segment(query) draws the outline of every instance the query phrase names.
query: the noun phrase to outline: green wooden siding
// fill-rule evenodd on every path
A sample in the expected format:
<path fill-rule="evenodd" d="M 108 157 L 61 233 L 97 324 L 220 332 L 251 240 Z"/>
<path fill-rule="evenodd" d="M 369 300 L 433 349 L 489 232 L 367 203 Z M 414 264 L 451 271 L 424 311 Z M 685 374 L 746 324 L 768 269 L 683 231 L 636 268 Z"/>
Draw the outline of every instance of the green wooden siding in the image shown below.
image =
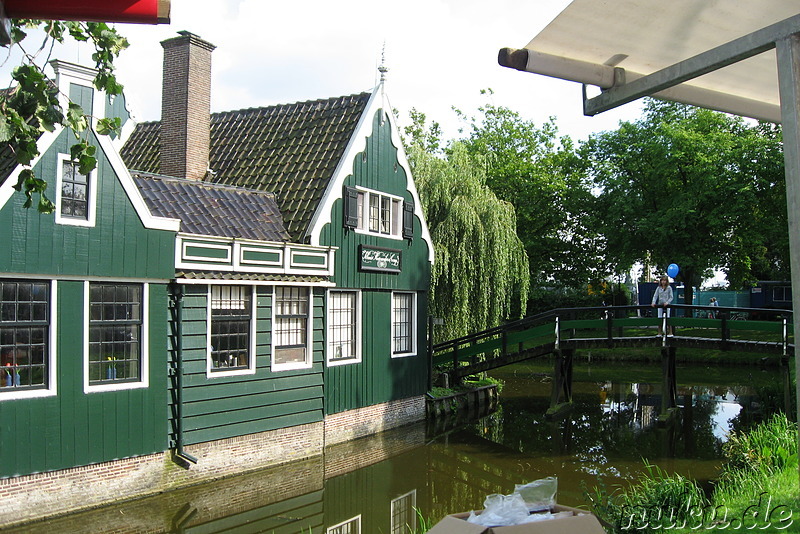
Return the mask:
<path fill-rule="evenodd" d="M 335 256 L 335 272 L 333 280 L 338 287 L 427 291 L 430 284 L 430 270 L 428 245 L 421 237 L 421 221 L 414 216 L 414 237 L 412 241 L 386 238 L 376 235 L 357 233 L 343 227 L 343 202 L 340 197 L 332 206 L 331 223 L 325 225 L 320 234 L 320 246 L 338 246 Z M 352 174 L 345 179 L 344 185 L 352 187 L 359 186 L 401 197 L 407 202 L 414 202 L 408 187 L 408 178 L 398 159 L 398 149 L 392 144 L 389 120 L 381 123 L 381 111 L 373 119 L 373 135 L 367 138 L 365 151 L 366 161 L 359 153 L 352 164 Z M 361 244 L 373 247 L 380 247 L 400 250 L 402 254 L 402 273 L 390 274 L 359 271 L 359 248 Z"/>
<path fill-rule="evenodd" d="M 320 240 L 321 246 L 336 246 L 334 282 L 339 289 L 362 289 L 362 363 L 325 367 L 326 396 L 326 414 L 334 413 L 385 402 L 424 394 L 427 387 L 426 333 L 427 297 L 430 281 L 429 245 L 421 238 L 421 221 L 414 216 L 414 236 L 412 240 L 400 240 L 359 233 L 343 227 L 343 202 L 340 197 L 332 206 L 331 222 L 322 229 Z M 365 152 L 357 155 L 352 163 L 352 174 L 345 179 L 345 186 L 358 186 L 400 197 L 406 202 L 414 202 L 409 189 L 409 178 L 398 160 L 398 148 L 392 144 L 389 120 L 381 121 L 383 111 L 379 111 L 373 119 L 373 134 L 367 138 Z M 391 358 L 391 290 L 413 291 L 417 293 L 416 356 Z M 396 274 L 359 271 L 359 245 L 401 250 L 402 256 L 402 271 Z"/>
<path fill-rule="evenodd" d="M 416 490 L 417 506 L 426 511 L 425 504 L 427 490 L 425 477 L 428 470 L 425 456 L 418 453 L 421 449 L 412 453 L 394 457 L 340 476 L 325 480 L 324 493 L 325 523 L 327 528 L 361 515 L 361 533 L 391 533 L 391 501 Z M 413 532 L 408 529 L 402 528 L 402 532 Z M 409 467 L 417 467 L 409 471 Z"/>
<path fill-rule="evenodd" d="M 93 176 L 98 181 L 96 222 L 94 227 L 84 227 L 56 224 L 54 215 L 37 214 L 35 208 L 23 209 L 24 195 L 15 192 L 0 212 L 0 228 L 11 229 L 0 238 L 4 254 L 0 255 L 0 272 L 27 273 L 49 275 L 68 275 L 122 278 L 126 277 L 167 279 L 174 278 L 174 232 L 145 229 L 108 161 L 100 154 Z M 65 130 L 33 169 L 37 175 L 47 180 L 50 186 L 47 193 L 54 201 L 57 176 L 58 154 L 69 154 L 69 147 L 74 141 L 73 134 Z M 96 143 L 96 139 L 90 137 L 89 143 Z"/>
<path fill-rule="evenodd" d="M 55 280 L 56 307 L 51 318 L 51 328 L 55 328 L 54 364 L 56 396 L 19 399 L 0 398 L 0 478 L 61 469 L 164 451 L 167 447 L 167 416 L 164 408 L 167 403 L 167 283 L 149 283 L 148 334 L 149 366 L 148 387 L 113 391 L 84 392 L 84 279 L 114 282 L 128 282 L 132 279 L 166 280 L 174 277 L 174 232 L 145 229 L 114 170 L 103 153 L 98 151 L 98 167 L 91 176 L 97 182 L 95 223 L 93 227 L 56 224 L 54 215 L 39 214 L 35 208 L 23 209 L 24 195 L 15 192 L 0 210 L 0 248 L 7 253 L 0 255 L 0 275 L 23 279 L 29 274 Z M 69 154 L 75 136 L 65 129 L 34 167 L 36 175 L 48 181 L 48 196 L 55 201 L 60 154 Z M 93 96 L 91 89 L 74 85 L 70 89 L 70 97 L 91 112 Z M 90 135 L 88 141 L 97 145 L 97 139 Z M 61 277 L 76 277 L 73 282 Z"/>
<path fill-rule="evenodd" d="M 0 478 L 68 468 L 166 450 L 166 415 L 163 408 L 167 402 L 165 369 L 166 359 L 167 292 L 164 284 L 149 284 L 149 386 L 145 388 L 84 394 L 83 389 L 84 282 L 59 281 L 57 285 L 56 366 L 57 396 L 31 399 L 0 400 Z"/>
<path fill-rule="evenodd" d="M 72 102 L 80 106 L 83 110 L 85 114 L 93 115 L 93 102 L 94 92 L 91 87 L 70 83 L 69 93 L 69 97 Z"/>
<path fill-rule="evenodd" d="M 324 294 L 321 289 L 313 290 L 313 316 L 309 326 L 313 328 L 312 367 L 307 369 L 271 371 L 272 286 L 257 286 L 254 310 L 256 317 L 256 373 L 252 374 L 222 377 L 207 376 L 207 302 L 208 286 L 186 286 L 184 290 L 182 318 L 183 392 L 183 416 L 184 444 L 190 444 L 232 437 L 321 421 L 323 406 L 323 326 Z"/>
<path fill-rule="evenodd" d="M 236 534 L 264 533 L 275 534 L 320 533 L 324 532 L 323 523 L 323 500 L 322 491 L 317 491 L 288 499 L 275 503 L 244 511 L 188 527 L 180 530 L 186 534 L 213 534 L 217 533 Z"/>
<path fill-rule="evenodd" d="M 326 398 L 326 413 L 330 414 L 390 401 L 424 394 L 427 389 L 426 319 L 422 313 L 417 313 L 416 324 L 416 356 L 391 358 L 391 292 L 363 291 L 361 316 L 362 324 L 362 362 L 327 367 L 325 371 Z M 427 310 L 427 293 L 418 293 L 418 309 Z"/>

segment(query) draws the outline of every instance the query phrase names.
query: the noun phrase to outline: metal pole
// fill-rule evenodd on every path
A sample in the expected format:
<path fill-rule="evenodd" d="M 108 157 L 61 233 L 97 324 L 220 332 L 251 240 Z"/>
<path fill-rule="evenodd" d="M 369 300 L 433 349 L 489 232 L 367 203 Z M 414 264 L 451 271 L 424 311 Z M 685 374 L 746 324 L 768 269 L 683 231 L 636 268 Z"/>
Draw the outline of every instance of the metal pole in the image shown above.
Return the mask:
<path fill-rule="evenodd" d="M 781 108 L 784 156 L 785 166 L 787 204 L 793 307 L 794 338 L 796 346 L 800 336 L 800 36 L 795 34 L 776 42 L 776 48 Z M 800 423 L 800 357 L 795 353 L 795 385 L 797 396 L 796 420 Z"/>

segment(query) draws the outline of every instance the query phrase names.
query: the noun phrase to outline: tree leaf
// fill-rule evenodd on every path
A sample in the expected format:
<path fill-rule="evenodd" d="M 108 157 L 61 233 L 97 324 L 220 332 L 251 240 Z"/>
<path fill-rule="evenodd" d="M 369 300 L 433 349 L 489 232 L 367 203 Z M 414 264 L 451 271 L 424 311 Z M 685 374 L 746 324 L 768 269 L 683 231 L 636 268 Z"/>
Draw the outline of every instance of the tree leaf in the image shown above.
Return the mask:
<path fill-rule="evenodd" d="M 72 102 L 70 102 L 68 106 L 67 117 L 66 115 L 67 125 L 76 132 L 81 132 L 85 130 L 87 126 L 87 118 L 81 106 Z"/>
<path fill-rule="evenodd" d="M 97 123 L 96 131 L 102 135 L 108 135 L 114 133 L 119 135 L 121 131 L 121 119 L 118 117 L 111 118 L 100 119 Z"/>

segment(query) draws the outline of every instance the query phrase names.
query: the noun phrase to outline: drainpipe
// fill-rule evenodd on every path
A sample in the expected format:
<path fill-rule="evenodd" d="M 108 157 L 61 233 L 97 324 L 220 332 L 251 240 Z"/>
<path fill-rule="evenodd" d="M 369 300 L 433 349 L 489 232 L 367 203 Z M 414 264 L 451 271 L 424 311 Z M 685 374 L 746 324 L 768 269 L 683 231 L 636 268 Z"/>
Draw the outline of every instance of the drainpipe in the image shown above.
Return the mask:
<path fill-rule="evenodd" d="M 174 402 L 176 407 L 175 412 L 175 425 L 176 441 L 172 459 L 182 460 L 176 463 L 188 468 L 188 462 L 196 464 L 198 459 L 185 452 L 183 446 L 183 377 L 182 332 L 183 287 L 173 282 L 170 293 L 173 306 L 173 321 L 174 353 L 175 357 L 174 366 L 171 366 L 170 373 L 172 375 L 175 392 Z"/>

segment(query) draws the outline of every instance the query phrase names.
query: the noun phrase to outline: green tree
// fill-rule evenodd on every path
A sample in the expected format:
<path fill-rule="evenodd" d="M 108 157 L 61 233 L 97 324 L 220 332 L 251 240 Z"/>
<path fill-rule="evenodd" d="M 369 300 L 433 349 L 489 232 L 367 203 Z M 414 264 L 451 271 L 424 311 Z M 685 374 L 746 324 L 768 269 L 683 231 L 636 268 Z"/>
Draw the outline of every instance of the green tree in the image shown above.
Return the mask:
<path fill-rule="evenodd" d="M 588 281 L 604 277 L 607 273 L 602 261 L 603 239 L 587 222 L 587 215 L 594 201 L 583 160 L 569 137 L 559 137 L 554 118 L 540 127 L 524 119 L 516 112 L 505 107 L 488 104 L 479 108 L 479 115 L 471 118 L 459 113 L 469 126 L 467 136 L 462 140 L 470 154 L 480 156 L 486 160 L 487 184 L 500 199 L 510 202 L 515 208 L 517 215 L 517 233 L 524 244 L 530 263 L 531 283 L 538 286 L 584 287 Z"/>
<path fill-rule="evenodd" d="M 734 286 L 753 279 L 754 265 L 761 262 L 782 270 L 786 263 L 782 255 L 780 233 L 786 234 L 785 203 L 779 133 L 767 127 L 750 125 L 740 118 L 679 104 L 649 100 L 640 121 L 622 123 L 618 130 L 595 135 L 583 148 L 592 165 L 594 184 L 599 192 L 592 224 L 604 235 L 608 257 L 615 270 L 626 269 L 636 262 L 655 265 L 663 273 L 669 263 L 677 263 L 681 269 L 678 279 L 686 284 L 686 301 L 691 302 L 693 286 L 698 286 L 714 267 L 724 268 Z"/>
<path fill-rule="evenodd" d="M 113 61 L 128 44 L 127 40 L 106 24 L 97 22 L 51 21 L 21 20 L 11 20 L 11 47 L 18 48 L 22 55 L 21 64 L 14 68 L 11 76 L 12 80 L 7 90 L 0 92 L 0 144 L 7 145 L 17 162 L 26 166 L 14 188 L 27 196 L 25 207 L 31 207 L 34 193 L 39 195 L 38 210 L 45 213 L 51 213 L 54 207 L 45 194 L 47 182 L 34 174 L 29 164 L 39 155 L 37 140 L 44 131 L 54 131 L 56 125 L 68 126 L 75 134 L 76 139 L 70 150 L 72 158 L 79 163 L 81 173 L 88 173 L 96 166 L 95 147 L 89 144 L 86 133 L 91 117 L 77 104 L 69 102 L 66 109 L 62 109 L 57 89 L 45 75 L 44 68 L 50 57 L 54 44 L 63 42 L 68 37 L 81 42 L 90 42 L 94 47 L 93 58 L 97 72 L 94 83 L 97 88 L 111 95 L 120 94 L 123 88 L 115 78 Z M 27 32 L 33 29 L 41 29 L 45 37 L 37 50 L 29 49 L 26 43 Z M 107 134 L 120 128 L 120 119 L 99 119 L 96 130 L 101 134 Z"/>
<path fill-rule="evenodd" d="M 422 143 L 416 142 L 409 148 L 409 160 L 434 245 L 436 258 L 432 271 L 431 290 L 431 314 L 444 319 L 444 326 L 436 331 L 438 341 L 458 337 L 500 324 L 504 320 L 520 317 L 524 312 L 529 285 L 527 259 L 524 248 L 515 232 L 516 223 L 513 205 L 498 199 L 486 185 L 485 162 L 478 156 L 470 156 L 463 145 L 456 143 L 449 147 L 444 157 L 438 157 L 428 152 Z"/>

